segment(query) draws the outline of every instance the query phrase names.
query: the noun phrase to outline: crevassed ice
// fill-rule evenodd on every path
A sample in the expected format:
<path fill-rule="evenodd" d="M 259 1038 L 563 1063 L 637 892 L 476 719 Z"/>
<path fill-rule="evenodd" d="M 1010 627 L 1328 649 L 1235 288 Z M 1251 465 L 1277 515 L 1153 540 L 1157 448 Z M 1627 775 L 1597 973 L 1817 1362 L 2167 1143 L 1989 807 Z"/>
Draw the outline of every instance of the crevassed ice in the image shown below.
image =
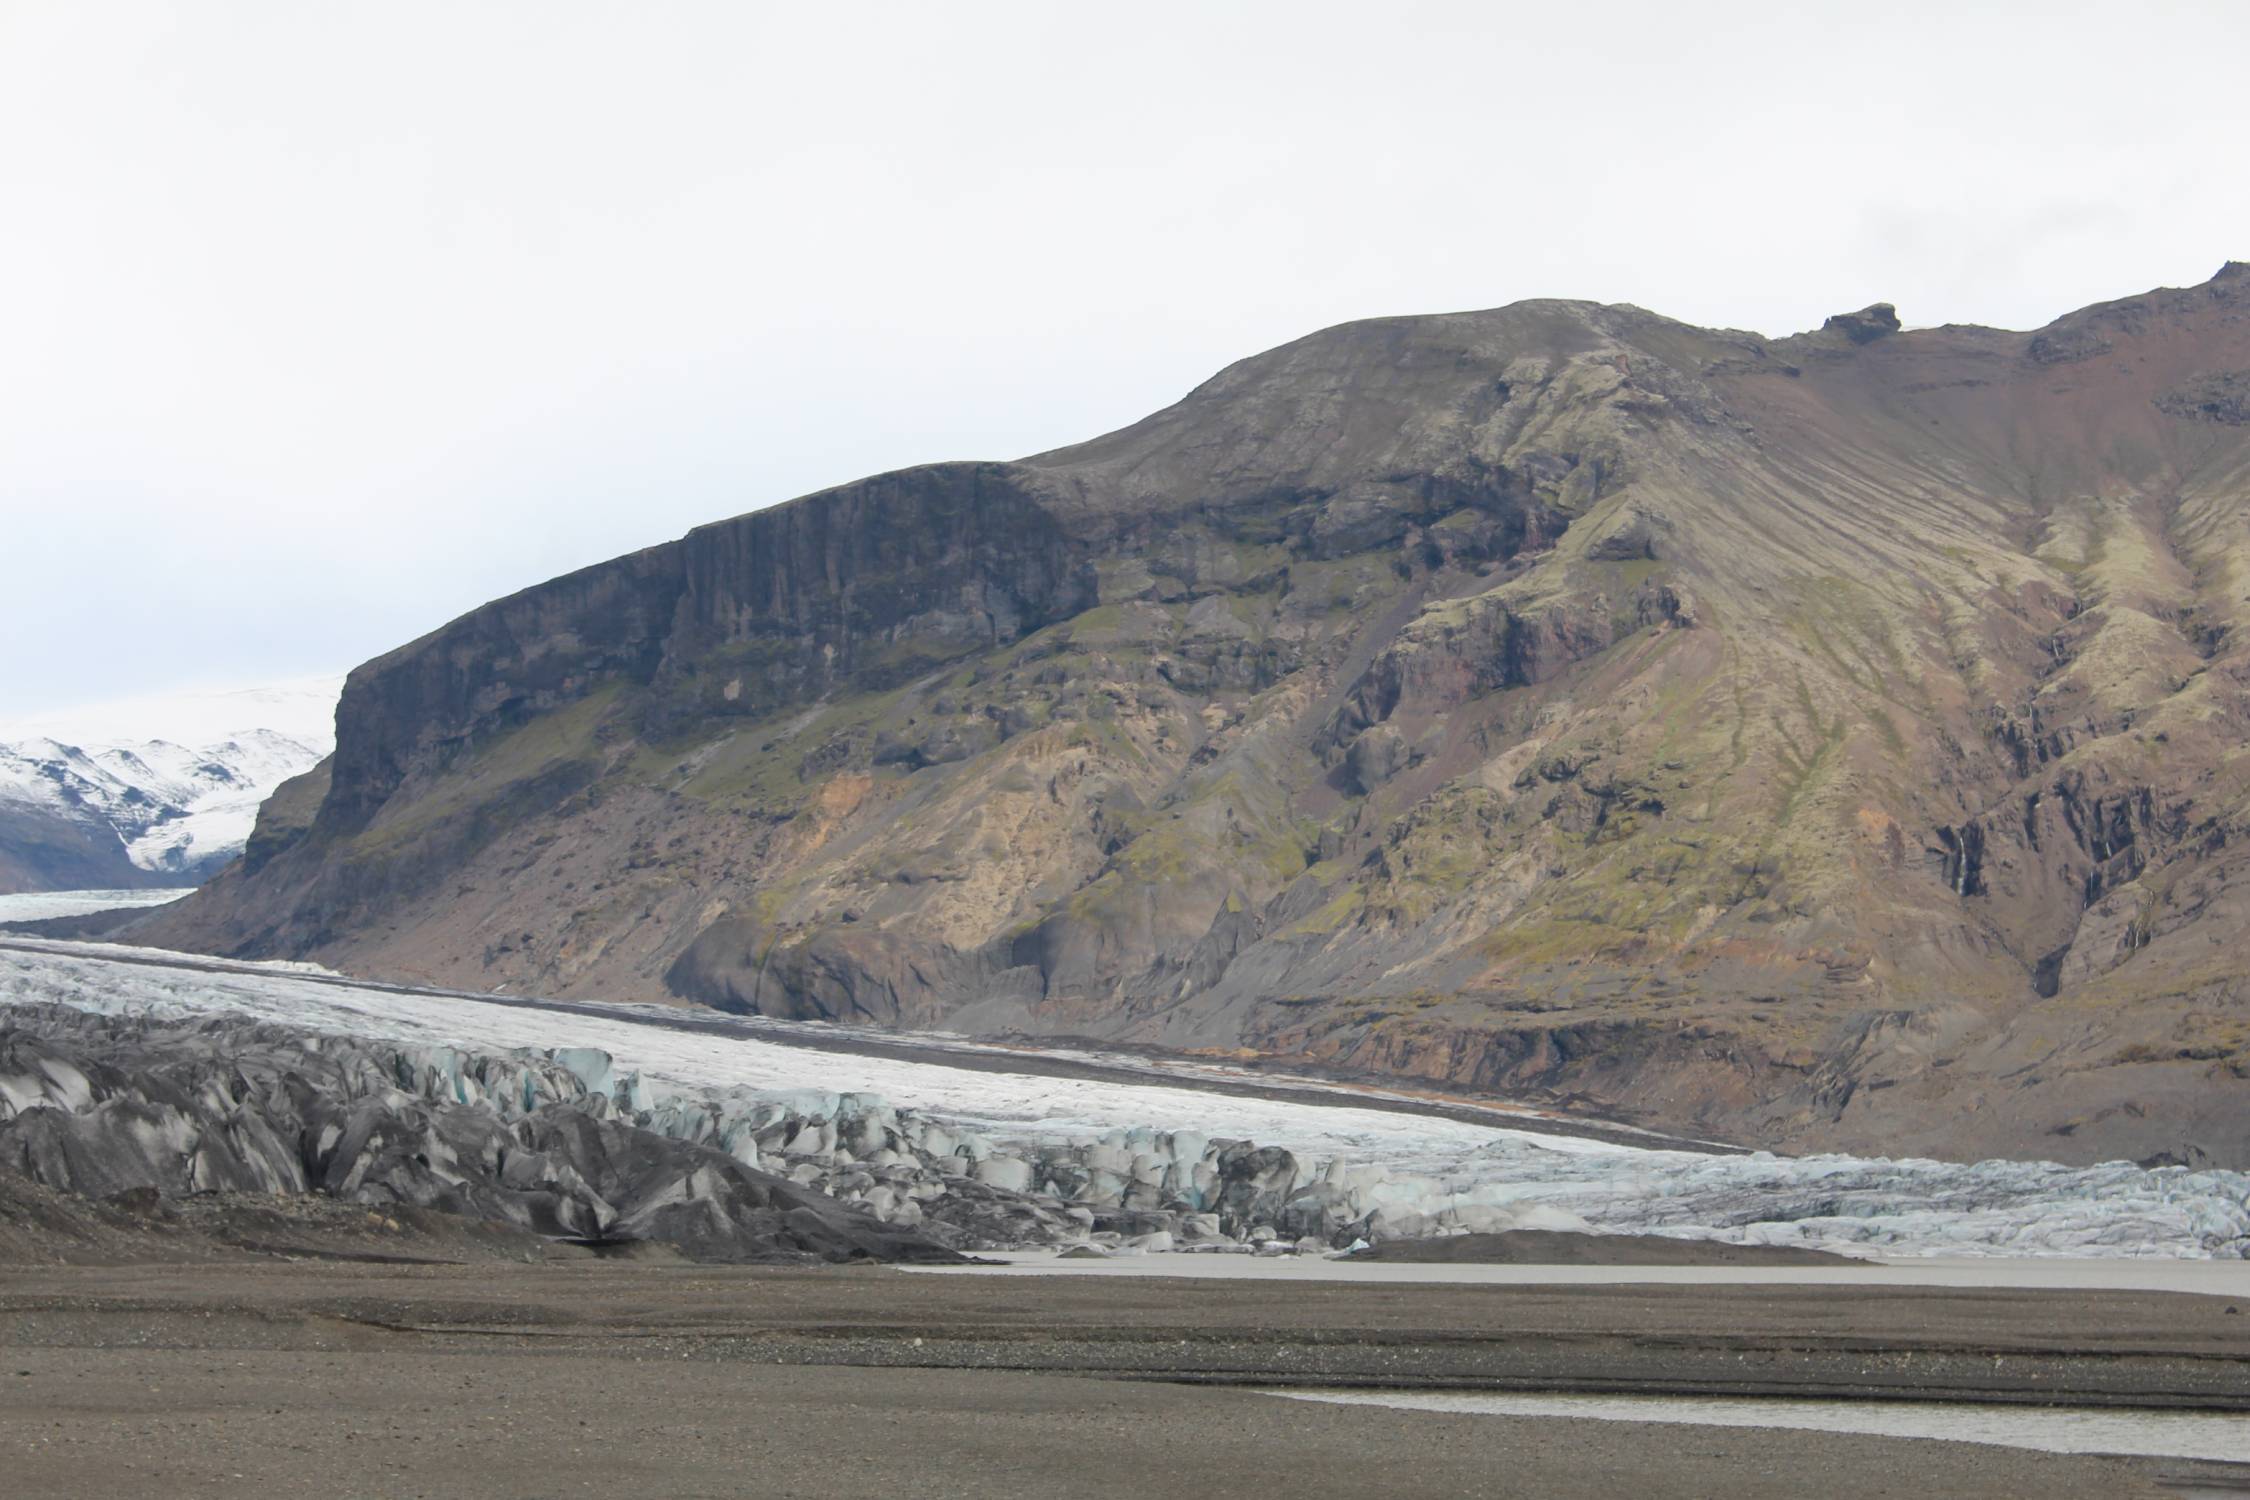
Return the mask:
<path fill-rule="evenodd" d="M 1138 1156 L 1200 1154 L 1206 1135 L 1248 1138 L 1295 1152 L 1304 1184 L 1321 1183 L 1405 1233 L 1526 1226 L 1569 1227 L 1914 1255 L 2250 1257 L 2250 1173 L 1996 1160 L 1970 1164 L 1841 1156 L 1718 1156 L 1553 1137 L 1528 1130 L 1333 1105 L 1242 1098 L 1175 1087 L 987 1072 L 935 1063 L 825 1052 L 735 1036 L 685 1033 L 623 1015 L 599 1017 L 307 981 L 282 972 L 219 972 L 118 963 L 83 945 L 0 950 L 0 1003 L 59 1002 L 103 1011 L 228 1012 L 415 1043 L 488 1050 L 543 1049 L 587 1083 L 661 1119 L 686 1119 L 686 1105 L 717 1095 L 744 1109 L 759 1102 L 830 1120 L 881 1101 L 960 1132 L 967 1154 L 1031 1157 L 1044 1147 L 1104 1145 L 1127 1167 Z"/>

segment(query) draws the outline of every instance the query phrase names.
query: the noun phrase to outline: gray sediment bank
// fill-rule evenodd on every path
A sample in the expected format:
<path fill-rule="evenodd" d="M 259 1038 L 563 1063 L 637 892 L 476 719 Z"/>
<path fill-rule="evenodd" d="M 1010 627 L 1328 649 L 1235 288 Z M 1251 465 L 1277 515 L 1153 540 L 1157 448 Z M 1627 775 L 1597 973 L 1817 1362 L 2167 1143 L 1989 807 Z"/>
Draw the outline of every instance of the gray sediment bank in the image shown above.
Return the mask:
<path fill-rule="evenodd" d="M 602 1262 L 522 1265 L 447 1241 L 454 1264 L 255 1261 L 20 1270 L 0 1282 L 0 1433 L 27 1493 L 85 1497 L 156 1482 L 174 1493 L 549 1495 L 601 1489 L 816 1495 L 885 1493 L 1270 1495 L 1317 1482 L 1325 1493 L 1724 1494 L 1741 1497 L 1923 1493 L 2063 1497 L 2222 1492 L 2240 1476 L 2213 1465 L 2046 1455 L 1915 1439 L 1306 1407 L 1253 1393 L 1266 1388 L 1477 1389 L 1938 1399 L 2250 1412 L 2250 1320 L 2215 1299 L 2173 1294 L 1698 1287 L 1512 1288 L 909 1275 L 879 1267 L 789 1269 Z"/>

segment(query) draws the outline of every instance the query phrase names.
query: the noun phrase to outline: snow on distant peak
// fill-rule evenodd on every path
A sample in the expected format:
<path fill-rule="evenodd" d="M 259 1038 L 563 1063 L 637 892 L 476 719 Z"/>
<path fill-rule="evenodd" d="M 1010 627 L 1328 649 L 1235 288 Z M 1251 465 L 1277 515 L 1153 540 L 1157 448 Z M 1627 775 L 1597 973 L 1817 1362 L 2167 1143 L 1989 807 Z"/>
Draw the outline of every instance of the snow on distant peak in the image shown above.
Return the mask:
<path fill-rule="evenodd" d="M 196 689 L 0 719 L 0 855 L 12 841 L 78 873 L 105 865 L 117 877 L 193 882 L 213 873 L 240 852 L 263 802 L 280 783 L 309 769 L 334 748 L 334 707 L 344 679 L 328 676 L 246 688 Z M 42 889 L 41 871 L 0 860 L 0 881 Z M 54 856 L 60 829 L 70 830 L 66 855 Z M 11 818 L 27 836 L 9 840 Z"/>

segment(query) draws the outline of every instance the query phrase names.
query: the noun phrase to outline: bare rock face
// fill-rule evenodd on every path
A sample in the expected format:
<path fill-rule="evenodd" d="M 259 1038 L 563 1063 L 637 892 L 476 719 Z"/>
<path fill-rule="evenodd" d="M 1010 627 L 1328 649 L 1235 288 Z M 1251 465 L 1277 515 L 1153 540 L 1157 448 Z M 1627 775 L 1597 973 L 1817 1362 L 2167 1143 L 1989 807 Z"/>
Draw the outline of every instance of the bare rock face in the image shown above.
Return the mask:
<path fill-rule="evenodd" d="M 1841 334 L 1854 344 L 1865 344 L 1898 332 L 1902 325 L 1892 304 L 1878 301 L 1856 312 L 1834 315 L 1825 320 L 1822 331 Z"/>
<path fill-rule="evenodd" d="M 2250 424 L 2250 370 L 2234 370 L 2203 375 L 2159 395 L 2155 400 L 2158 408 L 2170 415 L 2237 426 Z"/>
<path fill-rule="evenodd" d="M 1372 725 L 1354 739 L 1346 755 L 1345 764 L 1351 786 L 1362 795 L 1372 792 L 1404 768 L 1409 758 L 1409 751 L 1399 730 L 1389 723 Z"/>
<path fill-rule="evenodd" d="M 1637 309 L 1561 301 L 1340 326 L 1246 360 L 1123 432 L 1020 461 L 910 468 L 750 514 L 490 604 L 352 674 L 333 763 L 277 793 L 243 864 L 138 927 L 141 940 L 591 998 L 678 997 L 779 1015 L 1225 1048 L 1466 1089 L 1580 1101 L 1684 1133 L 1888 1152 L 2250 1160 L 2250 1003 L 2234 953 L 2250 940 L 2250 815 L 2239 757 L 2250 714 L 2250 436 L 2229 383 L 2250 366 L 2250 273 L 2232 264 L 2209 282 L 2088 307 L 2029 335 L 1959 327 L 1907 331 L 1882 303 L 1787 340 L 1694 328 Z"/>
<path fill-rule="evenodd" d="M 865 687 L 906 680 L 938 662 L 1014 641 L 1039 625 L 1077 613 L 1095 603 L 1094 575 L 1055 517 L 1034 499 L 1036 476 L 1005 465 L 954 464 L 871 479 L 788 506 L 701 528 L 681 541 L 587 569 L 486 607 L 350 675 L 339 710 L 339 747 L 318 821 L 323 831 L 345 828 L 375 812 L 413 773 L 442 769 L 468 745 L 621 684 L 660 688 L 640 704 L 647 733 L 714 718 L 757 720 L 850 681 Z"/>

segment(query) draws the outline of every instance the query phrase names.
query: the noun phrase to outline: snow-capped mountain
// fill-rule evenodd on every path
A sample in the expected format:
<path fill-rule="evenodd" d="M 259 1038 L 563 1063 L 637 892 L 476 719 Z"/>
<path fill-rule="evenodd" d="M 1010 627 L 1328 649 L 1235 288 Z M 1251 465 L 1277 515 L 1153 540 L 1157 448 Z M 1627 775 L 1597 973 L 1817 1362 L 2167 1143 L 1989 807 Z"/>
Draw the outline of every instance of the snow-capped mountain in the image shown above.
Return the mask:
<path fill-rule="evenodd" d="M 0 891 L 196 884 L 240 853 L 263 801 L 280 782 L 311 768 L 333 748 L 333 708 L 342 680 L 331 676 L 253 689 L 185 693 L 48 713 L 0 723 Z"/>

